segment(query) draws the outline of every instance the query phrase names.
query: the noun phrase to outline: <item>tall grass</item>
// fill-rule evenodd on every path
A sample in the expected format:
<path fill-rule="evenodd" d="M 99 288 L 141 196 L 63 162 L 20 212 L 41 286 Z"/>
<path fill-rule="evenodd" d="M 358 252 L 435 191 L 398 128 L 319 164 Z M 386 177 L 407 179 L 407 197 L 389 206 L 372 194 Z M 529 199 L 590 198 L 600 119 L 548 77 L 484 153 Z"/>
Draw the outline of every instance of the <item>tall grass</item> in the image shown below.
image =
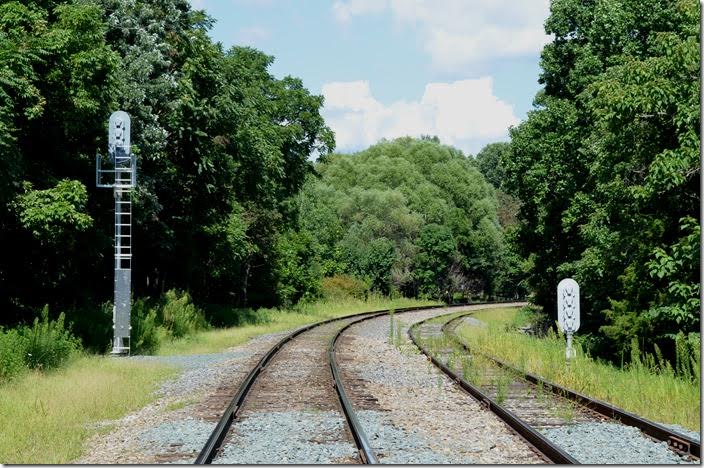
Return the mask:
<path fill-rule="evenodd" d="M 518 316 L 518 308 L 480 311 L 473 316 L 487 323 L 487 328 L 467 326 L 458 327 L 458 336 L 472 349 L 477 349 L 510 363 L 519 368 L 576 391 L 606 401 L 647 418 L 666 423 L 674 423 L 693 430 L 699 430 L 700 392 L 700 371 L 698 352 L 694 352 L 694 345 L 685 344 L 684 336 L 680 340 L 680 367 L 690 375 L 678 375 L 677 370 L 659 356 L 643 354 L 634 342 L 631 362 L 620 368 L 593 359 L 583 351 L 578 342 L 574 344 L 578 355 L 567 364 L 565 357 L 565 338 L 561 335 L 550 331 L 544 338 L 536 338 L 515 331 L 512 325 Z"/>
<path fill-rule="evenodd" d="M 367 311 L 437 304 L 437 302 L 402 298 L 392 299 L 376 295 L 370 295 L 365 299 L 350 297 L 317 301 L 318 302 L 300 304 L 289 309 L 260 309 L 251 315 L 254 323 L 245 324 L 235 327 L 214 329 L 202 331 L 190 336 L 164 343 L 159 349 L 158 354 L 166 355 L 181 354 L 197 354 L 219 352 L 236 345 L 242 344 L 254 336 L 288 330 L 325 319 Z"/>
<path fill-rule="evenodd" d="M 203 312 L 194 305 L 188 293 L 175 290 L 170 290 L 158 301 L 143 299 L 134 300 L 131 314 L 132 338 L 132 352 L 136 354 L 154 354 L 165 341 L 182 338 L 209 328 Z"/>
<path fill-rule="evenodd" d="M 146 404 L 154 398 L 152 394 L 159 381 L 173 374 L 173 369 L 154 364 L 104 357 L 93 356 L 77 358 L 59 370 L 50 372 L 28 371 L 13 381 L 0 386 L 0 464 L 59 464 L 68 463 L 80 456 L 86 439 L 96 431 L 89 425 L 108 419 L 115 419 Z"/>
<path fill-rule="evenodd" d="M 0 329 L 0 383 L 10 380 L 28 369 L 53 369 L 63 364 L 82 348 L 80 340 L 73 336 L 64 323 L 64 313 L 60 314 L 56 320 L 50 320 L 48 316 L 48 306 L 45 306 L 41 313 L 41 318 L 36 318 L 31 327 L 25 325 L 17 328 L 4 331 Z"/>
<path fill-rule="evenodd" d="M 48 306 L 44 306 L 41 315 L 41 320 L 35 319 L 32 327 L 25 327 L 19 331 L 26 337 L 25 359 L 27 366 L 32 369 L 49 369 L 57 367 L 69 359 L 72 354 L 81 349 L 80 340 L 72 336 L 69 330 L 65 328 L 63 312 L 55 321 L 50 321 L 48 317 Z"/>

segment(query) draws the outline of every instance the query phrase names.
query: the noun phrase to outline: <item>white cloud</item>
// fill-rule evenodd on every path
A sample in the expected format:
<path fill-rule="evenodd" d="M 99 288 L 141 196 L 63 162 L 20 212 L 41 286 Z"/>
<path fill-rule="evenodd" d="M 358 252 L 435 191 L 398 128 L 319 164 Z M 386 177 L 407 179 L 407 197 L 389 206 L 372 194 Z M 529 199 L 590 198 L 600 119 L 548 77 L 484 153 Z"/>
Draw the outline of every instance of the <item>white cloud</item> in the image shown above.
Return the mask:
<path fill-rule="evenodd" d="M 428 83 L 420 101 L 399 101 L 386 106 L 374 98 L 368 81 L 340 82 L 326 83 L 321 90 L 325 98 L 324 117 L 336 134 L 337 148 L 342 151 L 357 150 L 376 143 L 382 138 L 390 139 L 403 136 L 437 135 L 443 142 L 460 148 L 467 152 L 475 153 L 487 142 L 507 138 L 507 128 L 518 123 L 511 106 L 494 96 L 491 77 L 457 81 L 450 83 Z"/>
<path fill-rule="evenodd" d="M 336 1 L 333 5 L 333 12 L 337 20 L 343 22 L 347 22 L 354 16 L 373 13 L 382 13 L 387 7 L 385 0 L 347 0 L 345 1 Z"/>
<path fill-rule="evenodd" d="M 543 24 L 549 13 L 549 0 L 340 0 L 333 5 L 333 12 L 338 21 L 347 22 L 357 16 L 390 12 L 397 24 L 418 29 L 423 48 L 431 57 L 436 68 L 445 71 L 457 71 L 487 59 L 525 55 L 538 52 L 550 38 L 544 33 Z"/>

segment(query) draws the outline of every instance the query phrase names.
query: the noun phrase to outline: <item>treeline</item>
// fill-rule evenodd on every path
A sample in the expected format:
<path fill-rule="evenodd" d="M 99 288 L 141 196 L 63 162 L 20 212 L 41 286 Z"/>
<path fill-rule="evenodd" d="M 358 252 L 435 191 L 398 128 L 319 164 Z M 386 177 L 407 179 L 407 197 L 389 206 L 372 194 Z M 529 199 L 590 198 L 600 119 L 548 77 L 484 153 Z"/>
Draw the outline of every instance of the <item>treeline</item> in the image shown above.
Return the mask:
<path fill-rule="evenodd" d="M 511 143 L 494 147 L 478 159 L 479 167 L 498 188 L 520 199 L 519 225 L 515 244 L 527 262 L 527 280 L 535 302 L 556 318 L 556 286 L 560 279 L 573 276 L 580 285 L 582 320 L 579 334 L 592 354 L 619 360 L 634 338 L 650 353 L 655 343 L 673 357 L 676 334 L 681 333 L 698 343 L 700 322 L 700 227 L 698 217 L 700 206 L 700 4 L 694 0 L 553 0 L 545 28 L 554 38 L 542 51 L 540 83 L 545 87 L 535 97 L 535 107 L 524 122 L 511 130 Z"/>
<path fill-rule="evenodd" d="M 183 0 L 39 0 L 2 2 L 0 10 L 0 239 L 7 248 L 0 260 L 0 330 L 6 348 L 21 338 L 9 329 L 31 324 L 50 305 L 37 327 L 64 329 L 59 313 L 85 346 L 104 351 L 110 340 L 113 275 L 113 194 L 95 187 L 94 153 L 107 151 L 107 118 L 119 108 L 132 116 L 132 145 L 138 161 L 138 186 L 133 195 L 133 341 L 135 350 L 153 351 L 161 338 L 208 326 L 239 323 L 238 314 L 251 317 L 251 309 L 292 305 L 324 296 L 384 294 L 457 300 L 493 296 L 523 297 L 519 260 L 504 241 L 504 226 L 499 222 L 496 192 L 462 151 L 442 145 L 436 138 L 406 139 L 382 143 L 356 155 L 334 155 L 334 136 L 320 115 L 323 99 L 308 92 L 297 78 L 276 79 L 267 71 L 273 58 L 251 48 L 224 49 L 207 36 L 212 20 Z"/>
<path fill-rule="evenodd" d="M 318 175 L 309 177 L 300 196 L 300 229 L 294 237 L 310 251 L 308 273 L 319 276 L 350 275 L 364 282 L 367 288 L 385 294 L 400 294 L 412 297 L 442 298 L 448 301 L 484 298 L 491 296 L 522 297 L 526 292 L 520 283 L 520 260 L 510 250 L 505 241 L 504 228 L 499 221 L 496 192 L 475 166 L 474 161 L 459 150 L 442 144 L 434 136 L 420 139 L 404 138 L 380 143 L 353 155 L 331 154 L 316 167 Z"/>
<path fill-rule="evenodd" d="M 319 114 L 324 100 L 305 89 L 298 78 L 275 79 L 268 70 L 273 58 L 251 48 L 224 49 L 206 35 L 213 21 L 184 0 L 25 0 L 0 3 L 0 240 L 5 250 L 0 259 L 0 326 L 28 325 L 5 342 L 41 335 L 61 311 L 85 345 L 104 350 L 110 336 L 113 263 L 113 200 L 111 191 L 95 188 L 94 155 L 107 149 L 107 118 L 118 108 L 132 114 L 132 139 L 139 166 L 138 187 L 135 193 L 133 283 L 142 349 L 153 347 L 158 337 L 206 326 L 200 313 L 212 324 L 237 323 L 236 309 L 289 305 L 318 298 L 326 292 L 363 296 L 371 292 L 453 300 L 531 296 L 555 319 L 556 285 L 563 277 L 574 277 L 582 288 L 582 340 L 592 354 L 616 358 L 635 338 L 647 346 L 656 342 L 671 355 L 678 332 L 698 340 L 699 303 L 699 5 L 693 0 L 553 0 L 545 29 L 555 37 L 542 52 L 541 90 L 526 121 L 511 130 L 511 142 L 488 145 L 474 159 L 432 137 L 386 141 L 353 155 L 334 154 L 334 136 Z M 48 303 L 50 316 L 29 327 Z"/>
<path fill-rule="evenodd" d="M 276 285 L 283 283 L 280 259 L 287 254 L 281 237 L 296 226 L 298 204 L 295 198 L 312 168 L 311 153 L 324 155 L 334 148 L 334 137 L 319 113 L 324 99 L 309 93 L 296 78 L 275 79 L 267 70 L 273 58 L 250 48 L 223 49 L 206 35 L 212 21 L 201 12 L 192 10 L 187 0 L 26 0 L 1 2 L 0 11 L 0 242 L 5 248 L 0 260 L 0 324 L 31 323 L 47 303 L 54 318 L 62 310 L 80 337 L 104 347 L 104 332 L 97 339 L 95 329 L 110 329 L 111 313 L 99 304 L 112 300 L 113 240 L 113 197 L 111 191 L 95 188 L 94 155 L 107 150 L 107 118 L 118 108 L 132 115 L 132 141 L 139 168 L 138 188 L 134 196 L 134 241 L 133 286 L 136 297 L 158 297 L 173 288 L 188 290 L 197 303 L 227 303 L 235 307 L 276 305 L 282 301 Z"/>

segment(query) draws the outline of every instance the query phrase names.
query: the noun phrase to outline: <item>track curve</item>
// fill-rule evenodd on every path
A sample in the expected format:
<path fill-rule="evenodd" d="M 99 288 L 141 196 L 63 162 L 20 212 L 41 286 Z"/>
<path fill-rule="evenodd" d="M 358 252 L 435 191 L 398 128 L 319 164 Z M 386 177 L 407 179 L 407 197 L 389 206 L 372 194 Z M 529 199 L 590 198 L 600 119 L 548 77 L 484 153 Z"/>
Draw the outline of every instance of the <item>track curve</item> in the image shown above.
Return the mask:
<path fill-rule="evenodd" d="M 267 352 L 247 375 L 196 459 L 195 464 L 210 464 L 222 449 L 223 442 L 243 407 L 257 381 L 281 350 L 296 338 L 319 327 L 336 322 L 348 321 L 350 325 L 359 321 L 387 314 L 389 309 L 350 315 L 329 319 L 302 327 L 287 335 Z M 367 463 L 375 463 L 376 459 L 359 424 L 355 422 L 356 418 L 353 410 L 347 399 L 334 360 L 329 362 L 340 404 L 347 420 L 349 430 L 357 446 L 362 462 Z M 443 307 L 435 305 L 429 306 L 412 307 L 395 309 L 395 313 L 401 313 Z M 339 334 L 335 334 L 328 345 L 328 359 L 334 357 L 334 344 Z"/>

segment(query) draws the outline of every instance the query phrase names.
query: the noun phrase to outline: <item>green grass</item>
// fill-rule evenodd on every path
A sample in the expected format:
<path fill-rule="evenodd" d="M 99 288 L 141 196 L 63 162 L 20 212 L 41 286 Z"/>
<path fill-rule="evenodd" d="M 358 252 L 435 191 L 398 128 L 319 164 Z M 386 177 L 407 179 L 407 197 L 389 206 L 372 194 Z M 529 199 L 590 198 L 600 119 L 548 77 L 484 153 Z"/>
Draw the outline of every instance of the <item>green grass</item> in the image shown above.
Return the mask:
<path fill-rule="evenodd" d="M 107 357 L 86 356 L 75 359 L 62 368 L 50 372 L 28 371 L 13 381 L 0 386 L 0 464 L 61 464 L 70 462 L 82 454 L 84 441 L 97 431 L 89 426 L 100 421 L 118 418 L 149 403 L 154 398 L 152 394 L 159 382 L 174 374 L 175 369 L 150 363 L 130 361 Z"/>
<path fill-rule="evenodd" d="M 691 430 L 700 430 L 700 374 L 689 381 L 675 376 L 670 367 L 658 372 L 638 362 L 620 369 L 608 364 L 594 360 L 583 352 L 579 345 L 575 344 L 577 355 L 568 365 L 565 359 L 565 338 L 551 333 L 543 338 L 536 338 L 515 331 L 511 328 L 526 320 L 517 308 L 478 311 L 473 317 L 488 323 L 488 328 L 461 326 L 457 329 L 459 337 L 472 349 L 477 349 L 497 357 L 521 369 L 541 376 L 545 379 L 586 395 L 609 402 L 628 411 L 659 422 L 679 424 Z"/>
<path fill-rule="evenodd" d="M 334 301 L 323 301 L 297 306 L 293 310 L 263 309 L 257 312 L 262 317 L 260 323 L 228 328 L 214 329 L 200 332 L 185 338 L 163 343 L 156 354 L 162 355 L 187 354 L 201 354 L 219 352 L 231 347 L 239 345 L 258 335 L 279 332 L 291 329 L 330 318 L 342 316 L 360 312 L 416 306 L 438 304 L 437 302 L 416 300 L 403 298 L 393 299 L 373 296 L 367 300 L 353 299 L 353 298 Z"/>

